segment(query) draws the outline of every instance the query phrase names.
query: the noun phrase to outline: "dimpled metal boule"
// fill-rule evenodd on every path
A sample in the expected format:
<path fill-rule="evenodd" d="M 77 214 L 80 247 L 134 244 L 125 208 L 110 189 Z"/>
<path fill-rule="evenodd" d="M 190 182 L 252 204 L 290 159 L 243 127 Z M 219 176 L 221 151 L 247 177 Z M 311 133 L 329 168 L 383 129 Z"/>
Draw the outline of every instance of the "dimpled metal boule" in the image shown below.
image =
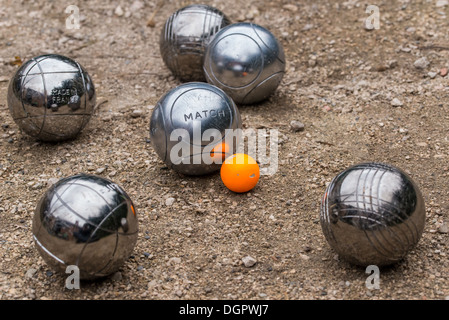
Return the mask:
<path fill-rule="evenodd" d="M 237 142 L 232 144 L 229 151 L 231 155 L 239 142 L 239 131 L 242 127 L 240 113 L 232 99 L 220 89 L 207 83 L 195 82 L 190 82 L 181 85 L 167 92 L 158 102 L 153 111 L 150 121 L 150 135 L 152 146 L 160 158 L 171 168 L 178 172 L 188 175 L 201 175 L 211 173 L 220 169 L 221 161 L 215 161 L 208 163 L 211 147 L 220 146 L 227 139 L 233 135 L 237 138 Z M 207 136 L 208 133 L 213 134 L 213 139 Z M 178 150 L 181 146 L 183 150 Z"/>
<path fill-rule="evenodd" d="M 375 265 L 380 266 L 392 264 L 404 258 L 409 251 L 416 246 L 422 234 L 425 223 L 425 204 L 420 191 L 417 186 L 408 175 L 401 170 L 393 166 L 380 163 L 364 163 L 350 167 L 336 176 L 328 186 L 322 200 L 320 216 L 322 229 L 326 239 L 332 248 L 344 259 L 351 263 L 362 266 Z"/>
<path fill-rule="evenodd" d="M 205 81 L 203 66 L 204 54 L 207 46 L 215 34 L 224 27 L 230 24 L 229 20 L 222 12 L 215 8 L 204 4 L 193 4 L 180 9 L 171 15 L 167 20 L 161 32 L 159 45 L 162 58 L 167 67 L 170 69 L 175 76 L 185 81 Z"/>
<path fill-rule="evenodd" d="M 117 271 L 130 256 L 136 244 L 138 233 L 138 221 L 132 201 L 122 188 L 110 180 L 94 175 L 80 174 L 61 179 L 47 190 L 40 200 L 35 211 L 32 228 L 36 248 L 46 263 L 56 271 L 64 273 L 68 265 L 77 265 L 80 272 L 80 278 L 90 280 L 107 276 Z"/>
<path fill-rule="evenodd" d="M 17 71 L 10 82 L 8 92 L 8 105 L 12 117 L 22 131 L 31 136 L 43 141 L 53 142 L 71 139 L 77 136 L 90 120 L 94 109 L 96 98 L 94 85 L 91 78 L 79 63 L 67 57 L 55 54 L 36 56 L 24 63 Z"/>
<path fill-rule="evenodd" d="M 268 98 L 278 87 L 285 73 L 285 58 L 282 45 L 270 31 L 258 25 L 251 23 L 242 22 L 225 27 L 217 33 L 207 48 L 204 63 L 204 71 L 208 82 L 224 90 L 238 104 L 253 104 Z"/>

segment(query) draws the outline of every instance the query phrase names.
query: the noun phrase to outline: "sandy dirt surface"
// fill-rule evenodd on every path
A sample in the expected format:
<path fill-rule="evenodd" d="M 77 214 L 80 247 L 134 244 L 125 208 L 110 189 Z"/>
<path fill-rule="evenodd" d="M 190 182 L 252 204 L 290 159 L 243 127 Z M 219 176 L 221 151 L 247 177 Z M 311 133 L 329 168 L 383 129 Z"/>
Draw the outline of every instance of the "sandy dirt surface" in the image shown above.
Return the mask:
<path fill-rule="evenodd" d="M 163 64 L 158 47 L 159 33 L 168 15 L 193 1 L 165 1 L 159 9 L 156 1 L 0 1 L 0 299 L 384 299 L 449 299 L 448 225 L 449 221 L 449 112 L 448 99 L 449 38 L 447 1 L 422 0 L 410 1 L 277 1 L 203 1 L 221 10 L 233 21 L 251 21 L 271 29 L 284 46 L 287 62 L 286 74 L 276 93 L 268 100 L 257 105 L 240 107 L 244 128 L 274 128 L 280 131 L 278 172 L 272 176 L 262 176 L 256 188 L 245 194 L 234 194 L 223 186 L 218 173 L 204 177 L 186 177 L 167 169 L 149 144 L 149 121 L 153 107 L 163 94 L 180 83 Z M 380 270 L 380 289 L 367 289 L 365 269 L 343 262 L 325 241 L 319 222 L 319 205 L 326 186 L 336 174 L 351 165 L 366 161 L 379 161 L 398 166 L 410 174 L 420 187 L 426 203 L 426 226 L 421 240 L 402 262 Z M 137 207 L 140 225 L 138 242 L 132 256 L 118 272 L 102 281 L 82 282 L 80 291 L 65 289 L 66 275 L 53 272 L 39 256 L 32 239 L 31 223 L 37 201 L 54 180 L 81 172 L 97 174 L 115 181 L 127 191 Z M 96 86 L 98 107 L 87 127 L 77 139 L 56 144 L 38 142 L 22 133 L 9 115 L 6 99 L 8 83 L 17 68 L 15 56 L 24 61 L 43 53 L 59 53 L 75 59 L 88 70 Z M 366 8 L 371 3 L 380 8 L 380 30 L 365 31 Z M 81 16 L 79 31 L 65 29 L 66 7 L 71 4 L 78 5 Z M 298 120 L 305 125 L 304 131 L 290 131 L 291 120 Z M 249 255 L 257 262 L 249 268 L 241 260 Z M 154 26 L 146 24 L 154 12 Z"/>

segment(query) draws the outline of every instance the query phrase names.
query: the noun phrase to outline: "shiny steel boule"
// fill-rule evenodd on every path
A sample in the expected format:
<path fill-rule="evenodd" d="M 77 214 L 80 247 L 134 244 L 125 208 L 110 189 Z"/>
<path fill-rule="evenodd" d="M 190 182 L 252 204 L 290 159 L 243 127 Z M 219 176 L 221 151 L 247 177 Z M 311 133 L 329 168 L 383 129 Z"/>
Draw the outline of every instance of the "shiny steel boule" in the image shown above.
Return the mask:
<path fill-rule="evenodd" d="M 282 45 L 270 31 L 258 25 L 251 23 L 242 22 L 230 25 L 224 28 L 217 33 L 207 48 L 204 63 L 204 69 L 207 81 L 227 92 L 237 104 L 253 104 L 267 99 L 278 87 L 284 75 L 286 62 Z"/>
<path fill-rule="evenodd" d="M 363 163 L 351 167 L 338 174 L 331 182 L 327 188 L 322 200 L 320 217 L 322 229 L 326 239 L 332 248 L 343 258 L 351 263 L 362 266 L 375 265 L 380 266 L 392 264 L 404 258 L 410 250 L 416 246 L 422 234 L 425 223 L 425 204 L 420 191 L 414 181 L 403 171 L 393 166 L 380 163 Z"/>
<path fill-rule="evenodd" d="M 115 183 L 104 178 L 92 175 L 80 174 L 62 179 L 47 190 L 38 203 L 33 220 L 32 230 L 36 248 L 46 263 L 56 271 L 64 273 L 68 265 L 77 265 L 80 271 L 80 278 L 89 280 L 104 277 L 117 271 L 130 256 L 136 244 L 138 233 L 138 220 L 136 216 L 136 211 L 131 200 L 124 190 Z"/>
<path fill-rule="evenodd" d="M 89 75 L 79 63 L 65 56 L 52 54 L 35 57 L 24 63 L 17 71 L 10 81 L 7 101 L 12 117 L 22 131 L 38 140 L 53 142 L 71 139 L 77 136 L 90 120 L 94 109 L 96 98 L 94 85 Z"/>
<path fill-rule="evenodd" d="M 205 81 L 203 70 L 203 66 L 204 54 L 207 46 L 215 34 L 224 27 L 230 24 L 229 20 L 222 12 L 215 8 L 207 5 L 199 4 L 193 4 L 180 9 L 171 15 L 167 20 L 162 30 L 160 37 L 160 50 L 163 61 L 175 76 L 185 81 Z"/>
<path fill-rule="evenodd" d="M 201 175 L 211 173 L 220 169 L 221 161 L 210 161 L 210 149 L 222 145 L 226 139 L 235 134 L 237 140 L 230 148 L 229 152 L 235 150 L 239 141 L 239 131 L 234 129 L 242 129 L 241 120 L 239 111 L 231 98 L 220 89 L 207 83 L 195 82 L 190 82 L 181 85 L 167 92 L 158 102 L 152 114 L 150 121 L 150 135 L 152 146 L 160 158 L 166 163 L 169 168 L 186 175 Z"/>

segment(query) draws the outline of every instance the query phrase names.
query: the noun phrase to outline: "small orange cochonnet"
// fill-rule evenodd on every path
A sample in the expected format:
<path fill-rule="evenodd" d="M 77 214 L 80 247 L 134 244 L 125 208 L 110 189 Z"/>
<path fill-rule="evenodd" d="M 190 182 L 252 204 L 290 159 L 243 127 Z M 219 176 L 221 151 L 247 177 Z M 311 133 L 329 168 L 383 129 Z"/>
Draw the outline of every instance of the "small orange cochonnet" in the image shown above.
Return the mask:
<path fill-rule="evenodd" d="M 259 179 L 260 175 L 260 170 L 259 166 L 255 160 L 251 156 L 242 153 L 238 153 L 231 156 L 227 158 L 222 165 L 220 173 L 221 174 L 221 178 L 225 186 L 232 191 L 239 193 L 243 193 L 249 191 L 255 187 Z"/>
<path fill-rule="evenodd" d="M 131 206 L 130 205 L 133 214 L 135 215 L 133 216 L 136 216 L 136 212 L 135 211 L 134 206 L 132 203 Z"/>
<path fill-rule="evenodd" d="M 211 151 L 210 155 L 214 162 L 215 163 L 221 163 L 231 154 L 229 151 L 230 149 L 228 144 L 224 142 L 221 143 L 216 145 Z"/>

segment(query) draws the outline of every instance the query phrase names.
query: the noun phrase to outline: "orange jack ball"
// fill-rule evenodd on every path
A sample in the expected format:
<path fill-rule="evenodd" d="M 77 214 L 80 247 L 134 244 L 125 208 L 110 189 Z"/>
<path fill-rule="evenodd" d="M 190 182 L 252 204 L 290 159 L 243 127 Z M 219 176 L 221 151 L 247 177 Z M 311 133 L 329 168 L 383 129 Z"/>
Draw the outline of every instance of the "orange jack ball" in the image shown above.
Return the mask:
<path fill-rule="evenodd" d="M 232 153 L 228 151 L 230 149 L 228 144 L 224 142 L 222 143 L 217 145 L 212 149 L 210 155 L 212 156 L 211 157 L 215 163 L 221 163 Z"/>
<path fill-rule="evenodd" d="M 250 156 L 242 153 L 238 153 L 231 156 L 226 159 L 222 165 L 220 173 L 221 174 L 221 178 L 225 186 L 232 191 L 239 193 L 243 193 L 249 191 L 255 187 L 259 179 L 260 175 L 260 170 L 259 166 L 255 160 Z"/>

